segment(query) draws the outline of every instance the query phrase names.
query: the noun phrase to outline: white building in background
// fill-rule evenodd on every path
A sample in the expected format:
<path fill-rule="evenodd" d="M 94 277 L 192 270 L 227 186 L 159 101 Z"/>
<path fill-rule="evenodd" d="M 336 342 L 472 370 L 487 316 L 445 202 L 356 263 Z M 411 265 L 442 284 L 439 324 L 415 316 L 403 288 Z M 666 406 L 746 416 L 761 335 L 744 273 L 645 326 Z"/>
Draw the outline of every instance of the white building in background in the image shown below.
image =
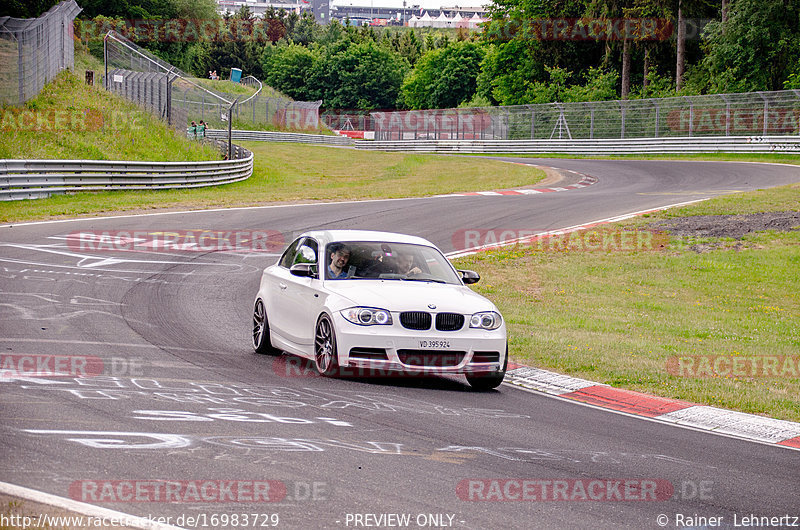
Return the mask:
<path fill-rule="evenodd" d="M 217 0 L 217 10 L 222 14 L 226 13 L 231 14 L 238 12 L 241 8 L 246 6 L 256 17 L 263 17 L 265 13 L 270 6 L 277 10 L 283 9 L 288 12 L 293 11 L 299 14 L 303 10 L 311 10 L 312 6 L 310 1 L 299 0 L 292 2 L 268 1 L 240 0 Z"/>
<path fill-rule="evenodd" d="M 460 28 L 475 30 L 480 29 L 479 25 L 489 19 L 481 17 L 475 12 L 470 18 L 462 17 L 458 11 L 452 18 L 448 18 L 443 10 L 437 18 L 432 18 L 426 10 L 422 17 L 412 16 L 407 25 L 411 27 Z"/>
<path fill-rule="evenodd" d="M 404 24 L 413 27 L 427 27 L 479 29 L 478 24 L 486 20 L 487 7 L 479 6 L 465 7 L 440 5 L 428 8 L 421 7 L 418 0 L 281 0 L 217 0 L 218 12 L 232 14 L 247 6 L 256 17 L 262 17 L 269 7 L 279 10 L 293 11 L 299 14 L 305 11 L 312 13 L 319 22 L 324 24 L 333 19 L 342 20 L 349 18 L 357 24 L 382 21 L 393 20 L 399 25 Z"/>

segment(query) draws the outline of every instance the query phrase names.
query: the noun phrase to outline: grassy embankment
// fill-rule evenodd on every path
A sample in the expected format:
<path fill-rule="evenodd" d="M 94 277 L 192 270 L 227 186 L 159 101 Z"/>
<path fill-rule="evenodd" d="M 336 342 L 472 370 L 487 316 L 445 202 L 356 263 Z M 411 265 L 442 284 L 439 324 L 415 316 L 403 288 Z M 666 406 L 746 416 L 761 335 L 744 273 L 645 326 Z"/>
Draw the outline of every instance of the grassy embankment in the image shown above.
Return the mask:
<path fill-rule="evenodd" d="M 523 363 L 627 389 L 800 422 L 800 374 L 794 375 L 791 369 L 779 370 L 780 377 L 738 377 L 731 367 L 725 377 L 686 377 L 667 367 L 678 358 L 721 355 L 744 359 L 762 356 L 794 356 L 796 368 L 800 346 L 800 230 L 786 232 L 757 232 L 736 240 L 729 238 L 695 238 L 671 236 L 665 249 L 619 252 L 565 250 L 546 244 L 497 250 L 459 259 L 455 266 L 479 270 L 484 277 L 475 289 L 495 301 L 507 319 L 512 358 Z M 624 228 L 642 230 L 652 221 L 684 216 L 800 210 L 800 184 L 726 196 L 686 207 L 667 211 L 608 227 L 610 231 Z M 713 250 L 698 253 L 688 247 L 700 243 Z"/>
<path fill-rule="evenodd" d="M 218 152 L 210 147 L 189 141 L 181 134 L 164 126 L 157 118 L 120 98 L 106 93 L 102 87 L 85 85 L 82 77 L 67 71 L 60 74 L 23 108 L 3 107 L 0 123 L 3 139 L 0 143 L 0 158 L 31 159 L 75 159 L 180 161 L 219 159 Z"/>

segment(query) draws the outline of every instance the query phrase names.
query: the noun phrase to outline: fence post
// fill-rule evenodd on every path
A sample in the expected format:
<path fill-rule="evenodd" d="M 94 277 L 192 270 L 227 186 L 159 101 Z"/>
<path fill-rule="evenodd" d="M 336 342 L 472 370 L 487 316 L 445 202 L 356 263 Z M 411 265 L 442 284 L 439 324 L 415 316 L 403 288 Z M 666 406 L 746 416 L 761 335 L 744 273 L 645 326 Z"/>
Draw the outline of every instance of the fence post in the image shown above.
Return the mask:
<path fill-rule="evenodd" d="M 620 138 L 624 139 L 625 137 L 625 116 L 626 118 L 624 104 L 622 100 L 618 101 L 618 102 L 620 106 L 621 126 Z"/>
<path fill-rule="evenodd" d="M 765 137 L 767 135 L 768 125 L 768 114 L 769 104 L 768 100 L 762 92 L 758 90 L 758 94 L 762 99 L 764 103 L 763 120 L 763 129 L 762 133 Z"/>
<path fill-rule="evenodd" d="M 61 52 L 59 58 L 60 59 L 59 68 L 60 70 L 66 68 L 66 49 L 64 36 L 65 30 L 65 20 L 62 18 L 60 21 L 60 29 L 59 33 L 60 41 L 60 48 Z"/>
<path fill-rule="evenodd" d="M 17 42 L 18 50 L 18 82 L 19 104 L 21 105 L 25 102 L 24 95 L 24 81 L 25 75 L 23 57 L 23 44 L 21 38 L 25 35 L 21 32 L 14 33 Z"/>
<path fill-rule="evenodd" d="M 730 110 L 730 100 L 723 94 L 718 95 L 722 98 L 726 105 L 726 128 L 725 137 L 730 136 L 730 117 L 731 119 Z"/>
<path fill-rule="evenodd" d="M 589 138 L 593 140 L 594 122 L 594 111 L 595 113 L 594 105 L 590 102 L 588 102 L 587 105 L 589 107 L 590 111 L 590 131 Z"/>
<path fill-rule="evenodd" d="M 172 110 L 172 90 L 173 92 L 172 84 L 178 77 L 177 75 L 170 79 L 168 74 L 166 88 L 166 105 L 167 121 L 169 125 L 174 125 Z"/>
<path fill-rule="evenodd" d="M 659 128 L 660 108 L 658 102 L 658 100 L 654 99 L 653 98 L 653 103 L 655 107 L 655 125 L 654 134 L 655 138 L 659 138 Z"/>
<path fill-rule="evenodd" d="M 792 91 L 797 98 L 800 103 L 800 89 L 793 89 Z M 797 126 L 798 124 L 797 132 L 798 130 L 798 134 L 800 137 L 800 113 L 798 113 L 797 118 L 798 116 L 798 121 Z"/>
<path fill-rule="evenodd" d="M 109 91 L 108 70 L 108 50 L 107 41 L 109 36 L 108 32 L 103 38 L 103 44 L 104 66 L 104 73 L 105 71 L 104 80 L 104 88 Z"/>
<path fill-rule="evenodd" d="M 683 96 L 683 98 L 689 102 L 689 127 L 688 136 L 693 136 L 693 100 L 687 96 Z"/>
<path fill-rule="evenodd" d="M 231 104 L 231 105 L 228 109 L 228 160 L 232 160 L 232 122 L 233 118 L 232 111 L 237 104 L 239 98 L 237 97 Z"/>

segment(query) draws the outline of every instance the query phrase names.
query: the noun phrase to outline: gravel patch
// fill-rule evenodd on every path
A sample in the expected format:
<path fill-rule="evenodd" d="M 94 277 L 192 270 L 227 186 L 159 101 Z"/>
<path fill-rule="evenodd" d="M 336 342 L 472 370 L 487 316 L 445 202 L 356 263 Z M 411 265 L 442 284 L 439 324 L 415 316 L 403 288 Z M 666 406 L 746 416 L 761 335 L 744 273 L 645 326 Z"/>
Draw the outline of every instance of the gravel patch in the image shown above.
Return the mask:
<path fill-rule="evenodd" d="M 769 212 L 750 214 L 722 215 L 707 215 L 683 217 L 650 223 L 649 228 L 657 230 L 665 230 L 677 236 L 712 237 L 726 237 L 740 239 L 745 235 L 750 233 L 769 230 L 782 231 L 800 230 L 800 211 L 785 211 L 781 212 Z"/>

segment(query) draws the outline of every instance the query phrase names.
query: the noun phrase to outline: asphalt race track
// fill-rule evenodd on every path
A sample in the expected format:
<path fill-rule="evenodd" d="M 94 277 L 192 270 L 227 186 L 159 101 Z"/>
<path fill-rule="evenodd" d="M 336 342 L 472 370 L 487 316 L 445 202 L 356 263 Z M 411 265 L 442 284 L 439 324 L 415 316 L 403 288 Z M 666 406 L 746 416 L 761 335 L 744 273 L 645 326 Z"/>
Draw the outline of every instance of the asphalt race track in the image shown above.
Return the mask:
<path fill-rule="evenodd" d="M 447 252 L 458 248 L 457 234 L 467 229 L 549 230 L 686 201 L 800 181 L 800 167 L 743 163 L 524 159 L 528 162 L 576 171 L 598 177 L 598 183 L 582 189 L 522 196 L 448 197 L 225 210 L 21 225 L 0 228 L 0 349 L 4 355 L 87 356 L 97 377 L 0 378 L 0 480 L 142 516 L 205 516 L 206 527 L 225 527 L 213 514 L 263 514 L 245 524 L 243 516 L 226 527 L 328 528 L 401 527 L 407 527 L 502 528 L 651 528 L 697 526 L 695 516 L 722 517 L 720 527 L 730 527 L 748 516 L 800 516 L 800 452 L 657 423 L 503 386 L 494 392 L 476 393 L 458 378 L 324 379 L 297 359 L 256 355 L 250 345 L 252 304 L 262 268 L 276 259 L 273 253 L 131 252 L 89 251 L 72 248 L 68 235 L 81 231 L 273 230 L 290 236 L 311 228 L 359 228 L 397 231 L 427 237 Z M 181 488 L 169 492 L 152 481 L 181 481 Z M 198 493 L 193 486 L 216 480 Z M 664 513 L 667 525 L 656 523 Z"/>

